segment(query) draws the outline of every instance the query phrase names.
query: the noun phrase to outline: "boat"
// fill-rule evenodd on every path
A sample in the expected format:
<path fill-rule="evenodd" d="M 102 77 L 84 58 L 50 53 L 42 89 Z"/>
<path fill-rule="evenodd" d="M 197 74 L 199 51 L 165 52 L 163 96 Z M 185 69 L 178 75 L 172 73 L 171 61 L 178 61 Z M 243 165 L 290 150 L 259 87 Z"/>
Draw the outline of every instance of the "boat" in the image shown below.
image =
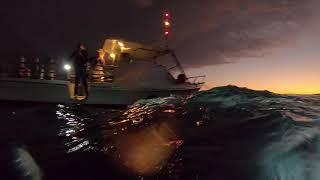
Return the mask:
<path fill-rule="evenodd" d="M 91 67 L 90 71 L 89 92 L 90 96 L 86 99 L 82 96 L 73 96 L 74 80 L 72 70 L 72 66 L 68 64 L 63 65 L 65 78 L 58 78 L 54 76 L 55 70 L 49 70 L 49 78 L 44 78 L 44 71 L 43 67 L 36 63 L 32 65 L 38 65 L 36 69 L 39 74 L 38 78 L 34 78 L 31 74 L 35 74 L 30 69 L 26 70 L 25 60 L 21 61 L 19 72 L 20 76 L 11 76 L 2 72 L 0 80 L 0 101 L 36 102 L 41 103 L 68 103 L 72 102 L 93 105 L 129 105 L 140 99 L 146 99 L 170 96 L 171 95 L 180 95 L 184 96 L 189 95 L 198 91 L 204 83 L 205 76 L 188 77 L 186 74 L 173 50 L 159 46 L 145 45 L 140 43 L 132 42 L 120 39 L 106 39 L 102 48 L 97 51 L 99 62 L 95 67 Z"/>

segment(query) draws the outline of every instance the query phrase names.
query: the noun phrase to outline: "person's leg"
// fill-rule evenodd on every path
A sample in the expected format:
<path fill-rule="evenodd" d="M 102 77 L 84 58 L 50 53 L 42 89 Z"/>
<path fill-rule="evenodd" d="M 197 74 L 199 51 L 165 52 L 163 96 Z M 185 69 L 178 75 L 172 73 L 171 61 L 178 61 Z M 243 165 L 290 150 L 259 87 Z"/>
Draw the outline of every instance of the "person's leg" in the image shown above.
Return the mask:
<path fill-rule="evenodd" d="M 89 95 L 88 88 L 88 84 L 87 75 L 85 72 L 84 75 L 82 77 L 82 82 L 84 90 L 85 90 L 86 96 L 87 98 Z"/>
<path fill-rule="evenodd" d="M 78 94 L 78 89 L 80 78 L 79 79 L 79 74 L 80 73 L 76 72 L 75 77 L 75 82 L 74 91 L 74 95 L 77 96 Z"/>

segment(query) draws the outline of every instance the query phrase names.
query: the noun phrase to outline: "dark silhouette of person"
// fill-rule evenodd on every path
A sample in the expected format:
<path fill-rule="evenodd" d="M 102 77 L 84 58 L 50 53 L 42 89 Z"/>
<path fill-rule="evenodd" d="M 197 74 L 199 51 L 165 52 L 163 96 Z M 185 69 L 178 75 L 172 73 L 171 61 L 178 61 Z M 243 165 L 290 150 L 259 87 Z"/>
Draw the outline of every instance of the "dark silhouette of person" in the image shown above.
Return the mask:
<path fill-rule="evenodd" d="M 73 63 L 75 71 L 75 84 L 74 93 L 75 97 L 78 96 L 78 90 L 79 84 L 81 81 L 81 85 L 84 87 L 86 95 L 86 99 L 87 99 L 89 95 L 88 90 L 88 84 L 87 80 L 88 76 L 87 71 L 88 53 L 83 43 L 78 43 L 76 50 L 72 53 L 71 58 L 73 59 Z"/>

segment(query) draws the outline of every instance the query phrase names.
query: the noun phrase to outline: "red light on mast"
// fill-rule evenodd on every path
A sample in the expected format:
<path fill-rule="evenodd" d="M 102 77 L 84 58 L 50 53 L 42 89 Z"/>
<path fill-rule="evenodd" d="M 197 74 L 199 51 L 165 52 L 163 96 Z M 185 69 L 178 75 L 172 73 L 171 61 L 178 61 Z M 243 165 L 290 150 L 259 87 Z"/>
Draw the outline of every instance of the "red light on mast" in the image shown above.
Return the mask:
<path fill-rule="evenodd" d="M 163 16 L 163 36 L 165 41 L 165 45 L 167 49 L 168 47 L 168 39 L 170 35 L 171 19 L 171 15 L 169 11 L 167 10 L 168 11 L 164 11 Z"/>
<path fill-rule="evenodd" d="M 164 11 L 163 16 L 164 14 L 163 21 L 164 35 L 166 38 L 167 39 L 169 35 L 169 32 L 171 23 L 170 19 L 171 21 L 171 16 L 169 11 Z"/>
<path fill-rule="evenodd" d="M 165 13 L 164 11 L 164 14 L 165 18 L 169 18 L 170 17 L 170 13 L 166 11 Z"/>

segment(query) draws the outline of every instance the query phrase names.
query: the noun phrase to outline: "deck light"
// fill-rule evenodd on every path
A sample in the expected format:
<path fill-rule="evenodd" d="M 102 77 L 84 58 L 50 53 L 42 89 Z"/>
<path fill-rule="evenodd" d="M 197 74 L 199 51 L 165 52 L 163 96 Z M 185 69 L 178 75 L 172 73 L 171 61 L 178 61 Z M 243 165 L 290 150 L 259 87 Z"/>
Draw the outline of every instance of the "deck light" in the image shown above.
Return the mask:
<path fill-rule="evenodd" d="M 70 71 L 71 67 L 69 64 L 66 64 L 65 63 L 64 68 L 66 71 Z"/>
<path fill-rule="evenodd" d="M 118 42 L 118 45 L 123 48 L 124 46 L 125 45 L 121 42 Z"/>
<path fill-rule="evenodd" d="M 113 60 L 114 59 L 116 58 L 116 55 L 113 53 L 111 53 L 110 56 Z"/>

